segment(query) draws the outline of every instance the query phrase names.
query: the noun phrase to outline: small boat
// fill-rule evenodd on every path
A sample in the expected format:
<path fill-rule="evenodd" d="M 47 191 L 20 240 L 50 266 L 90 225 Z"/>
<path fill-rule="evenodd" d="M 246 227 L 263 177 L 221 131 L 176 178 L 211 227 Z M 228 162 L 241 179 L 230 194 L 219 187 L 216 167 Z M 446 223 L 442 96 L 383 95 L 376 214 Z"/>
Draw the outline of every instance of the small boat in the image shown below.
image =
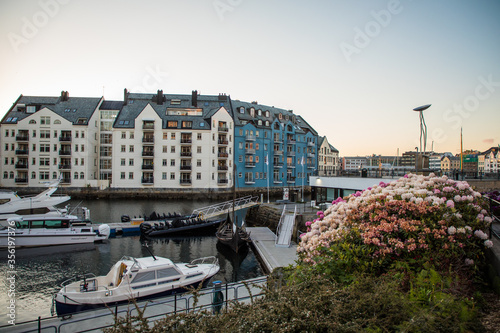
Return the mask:
<path fill-rule="evenodd" d="M 216 229 L 225 219 L 206 220 L 200 217 L 195 217 L 190 216 L 186 217 L 178 217 L 170 220 L 151 222 L 144 222 L 140 224 L 141 235 L 147 237 L 166 236 L 170 235 L 191 234 L 198 234 L 211 229 Z"/>
<path fill-rule="evenodd" d="M 48 189 L 35 196 L 27 196 L 21 197 L 12 191 L 0 191 L 0 221 L 3 226 L 7 226 L 6 222 L 8 218 L 30 215 L 40 215 L 56 213 L 57 215 L 57 210 L 56 206 L 71 199 L 71 197 L 66 195 L 52 195 L 58 188 L 60 180 L 49 184 Z"/>
<path fill-rule="evenodd" d="M 233 223 L 228 213 L 228 216 L 225 223 L 220 226 L 216 233 L 216 238 L 217 236 L 219 242 L 231 248 L 234 252 L 238 253 L 241 248 L 247 246 L 250 241 L 250 233 L 245 230 L 242 226 L 238 226 L 237 219 L 235 218 Z"/>
<path fill-rule="evenodd" d="M 125 256 L 114 265 L 106 276 L 95 276 L 91 274 L 84 275 L 83 279 L 71 279 L 62 283 L 60 291 L 54 295 L 55 309 L 59 317 L 82 311 L 98 308 L 126 304 L 133 300 L 141 300 L 181 293 L 197 287 L 201 284 L 204 288 L 211 278 L 219 271 L 220 267 L 216 257 L 207 257 L 196 259 L 189 263 L 173 263 L 170 259 L 153 256 L 149 257 L 136 258 Z"/>
<path fill-rule="evenodd" d="M 58 215 L 24 216 L 10 218 L 6 221 L 8 226 L 0 230 L 0 248 L 49 246 L 58 245 L 79 244 L 92 243 L 105 240 L 109 237 L 110 231 L 108 225 L 102 224 L 96 229 L 92 225 L 74 215 L 60 214 Z"/>

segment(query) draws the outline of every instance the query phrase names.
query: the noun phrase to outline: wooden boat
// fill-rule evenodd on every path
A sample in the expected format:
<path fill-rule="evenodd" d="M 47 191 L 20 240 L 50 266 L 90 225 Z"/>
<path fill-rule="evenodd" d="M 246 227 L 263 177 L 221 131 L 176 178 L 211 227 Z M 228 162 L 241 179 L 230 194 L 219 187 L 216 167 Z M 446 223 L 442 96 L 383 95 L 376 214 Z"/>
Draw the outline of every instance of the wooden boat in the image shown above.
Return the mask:
<path fill-rule="evenodd" d="M 219 228 L 216 233 L 216 238 L 217 236 L 219 242 L 231 248 L 234 252 L 238 253 L 241 247 L 247 246 L 250 241 L 250 234 L 242 227 L 237 225 L 237 219 L 235 218 L 233 223 L 228 213 L 228 215 L 225 223 L 221 224 Z"/>

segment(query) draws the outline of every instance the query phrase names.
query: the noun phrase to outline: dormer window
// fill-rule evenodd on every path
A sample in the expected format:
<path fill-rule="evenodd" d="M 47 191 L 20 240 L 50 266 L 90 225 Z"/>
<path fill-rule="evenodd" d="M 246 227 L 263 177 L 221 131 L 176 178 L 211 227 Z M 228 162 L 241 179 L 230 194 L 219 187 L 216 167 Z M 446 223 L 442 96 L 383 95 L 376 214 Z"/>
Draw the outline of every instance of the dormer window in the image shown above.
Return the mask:
<path fill-rule="evenodd" d="M 269 121 L 266 120 L 265 122 L 265 126 L 269 126 Z"/>
<path fill-rule="evenodd" d="M 261 126 L 262 126 L 262 120 L 259 119 L 258 121 L 258 125 Z"/>
<path fill-rule="evenodd" d="M 279 120 L 282 120 L 283 116 L 280 112 L 278 116 Z"/>
<path fill-rule="evenodd" d="M 265 115 L 266 117 L 270 117 L 270 113 L 267 109 L 267 111 L 265 111 Z"/>
<path fill-rule="evenodd" d="M 240 114 L 244 114 L 245 110 L 245 109 L 243 106 L 239 108 L 239 110 Z"/>
<path fill-rule="evenodd" d="M 257 112 L 258 116 L 262 116 L 262 111 L 259 109 Z"/>
<path fill-rule="evenodd" d="M 255 117 L 255 110 L 252 106 L 252 108 L 250 108 L 250 115 L 251 117 Z"/>

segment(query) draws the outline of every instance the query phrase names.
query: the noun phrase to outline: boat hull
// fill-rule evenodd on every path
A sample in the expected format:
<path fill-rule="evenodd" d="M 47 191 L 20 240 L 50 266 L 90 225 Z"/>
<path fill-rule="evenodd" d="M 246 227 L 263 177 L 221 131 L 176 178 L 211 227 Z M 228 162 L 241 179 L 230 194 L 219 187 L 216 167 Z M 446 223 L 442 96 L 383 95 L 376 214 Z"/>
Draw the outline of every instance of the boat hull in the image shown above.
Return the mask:
<path fill-rule="evenodd" d="M 201 233 L 208 230 L 215 229 L 225 220 L 221 219 L 220 220 L 210 221 L 200 223 L 200 224 L 169 228 L 152 228 L 149 232 L 145 232 L 141 231 L 141 234 L 147 237 L 157 237 L 173 235 L 179 235 L 196 234 Z"/>
<path fill-rule="evenodd" d="M 0 248 L 13 247 L 19 248 L 20 247 L 32 247 L 47 246 L 60 245 L 79 244 L 94 243 L 96 239 L 96 234 L 92 232 L 88 233 L 81 233 L 49 235 L 37 234 L 21 234 L 17 233 L 13 235 L 9 235 L 5 233 L 0 234 Z"/>
<path fill-rule="evenodd" d="M 129 299 L 125 299 L 108 303 L 100 303 L 88 304 L 90 303 L 82 304 L 70 304 L 61 302 L 56 299 L 55 302 L 55 306 L 56 312 L 58 316 L 64 316 L 74 314 L 80 312 L 93 310 L 105 308 L 110 308 L 121 305 L 128 304 L 133 304 L 134 300 Z M 160 292 L 145 296 L 135 298 L 135 301 L 153 300 L 154 299 L 167 296 L 171 296 L 175 294 L 181 294 L 187 292 L 187 288 L 196 288 L 202 283 L 203 283 L 202 287 L 204 288 L 208 285 L 210 278 L 203 281 L 199 281 L 186 286 L 181 287 L 174 289 L 165 290 Z"/>

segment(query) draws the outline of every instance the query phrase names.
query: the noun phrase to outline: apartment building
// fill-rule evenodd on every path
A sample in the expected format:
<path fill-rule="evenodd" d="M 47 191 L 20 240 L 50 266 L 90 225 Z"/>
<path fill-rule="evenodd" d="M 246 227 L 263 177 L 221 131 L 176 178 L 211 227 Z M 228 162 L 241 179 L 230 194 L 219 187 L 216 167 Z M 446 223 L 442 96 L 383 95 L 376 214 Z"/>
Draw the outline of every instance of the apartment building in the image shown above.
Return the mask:
<path fill-rule="evenodd" d="M 324 136 L 319 138 L 318 153 L 318 176 L 337 176 L 339 169 L 339 151 L 329 143 L 327 138 Z"/>

